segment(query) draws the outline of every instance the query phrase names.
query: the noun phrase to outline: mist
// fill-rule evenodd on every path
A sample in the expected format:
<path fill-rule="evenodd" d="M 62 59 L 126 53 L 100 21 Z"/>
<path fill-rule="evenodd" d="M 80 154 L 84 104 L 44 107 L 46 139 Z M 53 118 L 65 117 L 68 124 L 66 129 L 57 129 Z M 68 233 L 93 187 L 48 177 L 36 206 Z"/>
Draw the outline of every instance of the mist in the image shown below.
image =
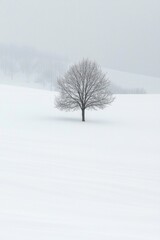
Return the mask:
<path fill-rule="evenodd" d="M 0 42 L 4 44 L 14 44 L 20 46 L 27 46 L 34 47 L 40 50 L 63 56 L 73 62 L 87 57 L 96 61 L 105 67 L 112 69 L 146 75 L 160 77 L 160 70 L 159 66 L 160 58 L 160 30 L 159 26 L 160 22 L 160 13 L 159 15 L 160 3 L 158 0 L 120 0 L 122 1 L 114 0 L 110 1 L 106 0 L 53 0 L 17 0 L 13 1 L 5 0 L 0 0 L 0 34 L 1 38 Z"/>

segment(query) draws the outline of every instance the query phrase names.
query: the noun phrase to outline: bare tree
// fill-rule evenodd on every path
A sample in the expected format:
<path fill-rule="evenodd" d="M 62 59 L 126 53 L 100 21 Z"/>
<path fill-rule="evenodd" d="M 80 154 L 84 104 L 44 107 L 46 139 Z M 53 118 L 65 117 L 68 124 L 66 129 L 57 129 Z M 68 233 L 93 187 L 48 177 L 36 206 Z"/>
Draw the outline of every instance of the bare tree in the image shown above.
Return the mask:
<path fill-rule="evenodd" d="M 63 77 L 58 79 L 58 87 L 60 95 L 55 99 L 55 104 L 58 109 L 68 111 L 81 109 L 82 113 L 82 121 L 85 121 L 85 109 L 92 109 L 97 110 L 98 108 L 102 109 L 113 102 L 114 98 L 109 90 L 110 81 L 106 78 L 106 74 L 103 73 L 100 68 L 96 63 L 91 61 L 87 59 L 88 60 L 84 60 L 78 64 L 73 65 L 67 72 Z"/>

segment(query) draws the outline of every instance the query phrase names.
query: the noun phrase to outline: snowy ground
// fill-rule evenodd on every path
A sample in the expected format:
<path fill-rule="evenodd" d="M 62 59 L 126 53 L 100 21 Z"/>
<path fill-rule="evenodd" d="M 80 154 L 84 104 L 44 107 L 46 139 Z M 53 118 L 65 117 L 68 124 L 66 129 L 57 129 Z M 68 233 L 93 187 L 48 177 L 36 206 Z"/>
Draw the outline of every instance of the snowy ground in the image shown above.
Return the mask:
<path fill-rule="evenodd" d="M 80 111 L 70 113 L 60 112 L 53 107 L 54 94 L 46 91 L 12 87 L 0 85 L 0 240 L 160 240 L 160 234 L 160 102 L 160 95 L 124 95 L 117 96 L 113 106 L 97 112 L 87 112 L 86 117 L 87 122 L 82 124 Z"/>

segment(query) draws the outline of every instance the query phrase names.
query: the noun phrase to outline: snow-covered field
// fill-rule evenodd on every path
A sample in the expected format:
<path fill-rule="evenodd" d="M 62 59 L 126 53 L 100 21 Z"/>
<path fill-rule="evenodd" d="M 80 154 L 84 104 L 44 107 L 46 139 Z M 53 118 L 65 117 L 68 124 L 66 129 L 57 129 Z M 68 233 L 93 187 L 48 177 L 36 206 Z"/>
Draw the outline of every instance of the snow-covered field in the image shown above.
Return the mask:
<path fill-rule="evenodd" d="M 67 113 L 58 111 L 54 107 L 54 93 L 45 91 L 6 86 L 0 85 L 0 240 L 160 240 L 160 95 L 117 95 L 114 104 L 102 111 L 86 112 L 86 122 L 82 124 L 80 111 Z"/>

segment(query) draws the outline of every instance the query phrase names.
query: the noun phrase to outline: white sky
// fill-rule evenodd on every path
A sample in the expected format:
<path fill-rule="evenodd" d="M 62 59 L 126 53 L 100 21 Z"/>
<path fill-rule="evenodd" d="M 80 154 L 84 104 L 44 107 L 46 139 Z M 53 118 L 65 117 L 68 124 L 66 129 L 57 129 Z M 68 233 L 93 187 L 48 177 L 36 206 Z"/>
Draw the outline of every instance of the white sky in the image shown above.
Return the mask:
<path fill-rule="evenodd" d="M 71 61 L 76 61 L 84 57 L 88 57 L 97 61 L 105 67 L 131 72 L 151 75 L 160 77 L 160 0 L 0 0 L 0 42 L 2 43 L 33 46 L 41 50 L 50 51 L 67 56 Z"/>

